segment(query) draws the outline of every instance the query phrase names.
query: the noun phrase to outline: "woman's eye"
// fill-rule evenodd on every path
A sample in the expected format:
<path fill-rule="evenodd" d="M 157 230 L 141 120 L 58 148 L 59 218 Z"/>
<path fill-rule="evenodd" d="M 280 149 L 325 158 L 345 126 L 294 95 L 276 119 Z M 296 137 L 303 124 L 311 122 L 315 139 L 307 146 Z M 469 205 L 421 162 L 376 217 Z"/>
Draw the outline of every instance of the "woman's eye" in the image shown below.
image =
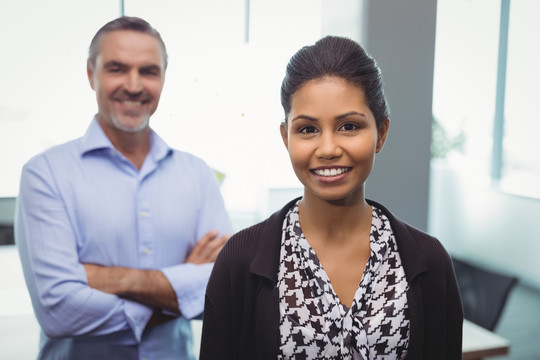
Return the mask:
<path fill-rule="evenodd" d="M 316 132 L 316 128 L 312 126 L 307 126 L 302 128 L 298 131 L 301 133 L 307 134 L 308 133 L 314 133 Z"/>
<path fill-rule="evenodd" d="M 348 131 L 353 131 L 359 129 L 359 126 L 355 124 L 351 123 L 347 123 L 341 126 L 341 130 Z"/>

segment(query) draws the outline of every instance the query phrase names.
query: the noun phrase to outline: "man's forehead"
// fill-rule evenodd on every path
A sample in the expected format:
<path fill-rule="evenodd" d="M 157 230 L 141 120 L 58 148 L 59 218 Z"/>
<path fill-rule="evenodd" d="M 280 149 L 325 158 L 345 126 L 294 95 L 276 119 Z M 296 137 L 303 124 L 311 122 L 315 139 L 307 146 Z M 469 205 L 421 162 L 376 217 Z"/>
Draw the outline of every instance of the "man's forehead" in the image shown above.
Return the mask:
<path fill-rule="evenodd" d="M 158 39 L 149 34 L 132 30 L 115 30 L 104 35 L 102 39 L 98 54 L 98 60 L 104 63 L 114 61 L 127 64 L 132 63 L 140 63 L 146 65 L 157 64 L 163 67 L 164 61 L 164 56 L 162 47 Z"/>

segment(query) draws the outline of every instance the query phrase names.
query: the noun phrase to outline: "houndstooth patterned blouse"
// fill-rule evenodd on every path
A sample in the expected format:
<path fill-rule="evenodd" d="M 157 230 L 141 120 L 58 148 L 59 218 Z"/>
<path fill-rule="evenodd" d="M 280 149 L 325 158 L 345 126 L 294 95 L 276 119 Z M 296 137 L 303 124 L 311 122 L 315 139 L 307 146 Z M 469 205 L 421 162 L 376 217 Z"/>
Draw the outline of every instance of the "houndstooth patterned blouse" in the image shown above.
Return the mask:
<path fill-rule="evenodd" d="M 408 285 L 389 221 L 381 211 L 373 207 L 370 241 L 371 255 L 368 260 L 351 308 L 341 303 L 315 253 L 305 238 L 300 227 L 297 203 L 289 212 L 284 221 L 278 281 L 280 308 L 280 359 L 360 359 L 364 360 L 379 359 L 405 359 L 409 340 L 409 319 L 406 293 Z"/>

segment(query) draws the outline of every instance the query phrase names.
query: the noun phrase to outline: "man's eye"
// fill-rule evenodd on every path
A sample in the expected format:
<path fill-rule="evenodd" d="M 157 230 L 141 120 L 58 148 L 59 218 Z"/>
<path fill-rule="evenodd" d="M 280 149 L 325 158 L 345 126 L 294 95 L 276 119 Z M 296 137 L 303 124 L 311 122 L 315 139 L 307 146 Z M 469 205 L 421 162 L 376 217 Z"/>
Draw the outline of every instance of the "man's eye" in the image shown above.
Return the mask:
<path fill-rule="evenodd" d="M 150 66 L 148 67 L 144 67 L 140 69 L 140 71 L 141 75 L 154 76 L 158 76 L 161 74 L 161 70 L 159 67 L 155 66 Z"/>
<path fill-rule="evenodd" d="M 122 71 L 122 68 L 118 67 L 109 67 L 108 70 L 109 72 L 114 73 L 118 73 Z"/>
<path fill-rule="evenodd" d="M 314 133 L 316 132 L 316 128 L 312 126 L 308 126 L 301 128 L 299 132 L 302 133 Z"/>
<path fill-rule="evenodd" d="M 142 71 L 142 74 L 145 75 L 155 76 L 159 75 L 159 72 L 156 70 L 146 70 Z"/>

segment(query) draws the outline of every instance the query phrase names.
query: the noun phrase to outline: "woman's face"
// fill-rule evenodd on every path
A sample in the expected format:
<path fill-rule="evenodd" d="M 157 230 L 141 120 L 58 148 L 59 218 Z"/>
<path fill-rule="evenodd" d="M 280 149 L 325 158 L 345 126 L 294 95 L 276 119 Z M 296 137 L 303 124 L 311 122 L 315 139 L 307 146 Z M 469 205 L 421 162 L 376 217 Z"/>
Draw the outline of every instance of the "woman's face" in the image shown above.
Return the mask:
<path fill-rule="evenodd" d="M 362 89 L 338 77 L 326 77 L 308 81 L 292 95 L 291 110 L 286 124 L 282 125 L 281 132 L 284 143 L 288 151 L 294 171 L 305 188 L 305 196 L 313 195 L 326 201 L 357 200 L 364 197 L 364 184 L 370 173 L 373 166 L 375 153 L 381 151 L 388 130 L 389 120 L 384 123 L 378 131 L 375 119 L 364 99 L 364 93 Z"/>

